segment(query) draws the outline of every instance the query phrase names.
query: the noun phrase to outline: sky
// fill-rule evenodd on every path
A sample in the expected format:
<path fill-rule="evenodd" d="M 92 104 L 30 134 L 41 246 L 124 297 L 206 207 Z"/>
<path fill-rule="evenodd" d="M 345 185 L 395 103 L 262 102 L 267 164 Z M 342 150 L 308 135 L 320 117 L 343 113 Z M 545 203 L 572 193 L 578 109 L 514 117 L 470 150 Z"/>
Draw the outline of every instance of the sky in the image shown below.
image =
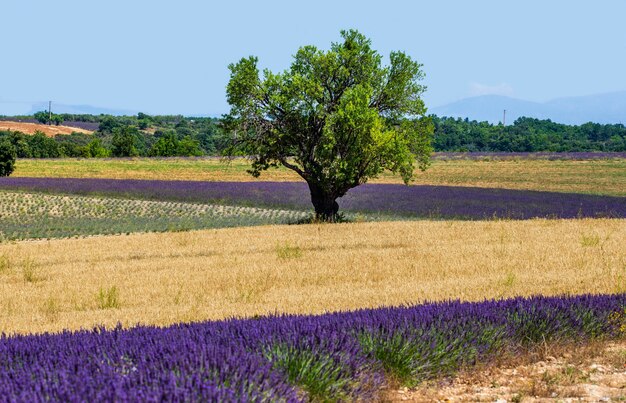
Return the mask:
<path fill-rule="evenodd" d="M 389 52 L 400 49 L 422 64 L 428 89 L 424 96 L 427 106 L 434 107 L 475 95 L 496 94 L 541 102 L 560 97 L 586 95 L 626 90 L 626 0 L 540 0 L 510 1 L 466 0 L 396 1 L 342 0 L 290 1 L 268 0 L 195 1 L 93 0 L 3 0 L 0 9 L 0 40 L 3 58 L 0 64 L 0 109 L 51 100 L 55 103 L 78 105 L 83 104 L 155 114 L 218 115 L 229 112 L 224 91 L 229 78 L 228 64 L 250 55 L 258 56 L 260 67 L 279 72 L 288 68 L 293 55 L 300 46 L 312 44 L 324 50 L 340 39 L 340 30 L 355 28 L 371 39 L 373 47 L 388 61 Z"/>

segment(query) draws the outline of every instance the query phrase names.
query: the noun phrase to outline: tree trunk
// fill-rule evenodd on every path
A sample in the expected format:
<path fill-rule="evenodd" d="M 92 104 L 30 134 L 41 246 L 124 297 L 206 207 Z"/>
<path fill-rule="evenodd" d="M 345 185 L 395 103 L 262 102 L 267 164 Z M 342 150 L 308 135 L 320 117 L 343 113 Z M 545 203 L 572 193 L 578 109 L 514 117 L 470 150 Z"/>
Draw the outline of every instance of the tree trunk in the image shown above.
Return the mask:
<path fill-rule="evenodd" d="M 314 184 L 309 183 L 309 187 L 311 195 L 311 200 L 315 210 L 316 219 L 322 221 L 333 222 L 337 220 L 339 207 L 336 201 L 337 197 L 331 193 Z"/>

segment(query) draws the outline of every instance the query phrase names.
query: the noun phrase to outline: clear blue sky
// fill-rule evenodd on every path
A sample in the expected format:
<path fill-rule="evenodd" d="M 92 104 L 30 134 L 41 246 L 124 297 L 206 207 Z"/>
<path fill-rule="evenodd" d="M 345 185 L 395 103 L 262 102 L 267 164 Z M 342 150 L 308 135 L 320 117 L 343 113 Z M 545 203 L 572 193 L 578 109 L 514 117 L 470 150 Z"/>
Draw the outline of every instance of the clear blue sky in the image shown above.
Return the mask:
<path fill-rule="evenodd" d="M 473 95 L 496 93 L 534 101 L 544 101 L 552 98 L 626 90 L 626 0 L 577 1 L 550 0 L 502 1 L 465 0 L 415 1 L 320 0 L 312 1 L 235 1 L 53 0 L 3 0 L 0 10 L 0 37 L 3 57 L 0 63 L 0 103 L 53 101 L 68 104 L 85 104 L 157 114 L 220 114 L 228 111 L 224 90 L 229 77 L 227 65 L 249 55 L 259 56 L 261 66 L 276 70 L 286 69 L 299 45 L 311 44 L 327 49 L 332 41 L 338 41 L 340 29 L 356 28 L 372 39 L 373 47 L 386 57 L 393 50 L 402 50 L 424 64 L 427 106 L 433 107 Z"/>

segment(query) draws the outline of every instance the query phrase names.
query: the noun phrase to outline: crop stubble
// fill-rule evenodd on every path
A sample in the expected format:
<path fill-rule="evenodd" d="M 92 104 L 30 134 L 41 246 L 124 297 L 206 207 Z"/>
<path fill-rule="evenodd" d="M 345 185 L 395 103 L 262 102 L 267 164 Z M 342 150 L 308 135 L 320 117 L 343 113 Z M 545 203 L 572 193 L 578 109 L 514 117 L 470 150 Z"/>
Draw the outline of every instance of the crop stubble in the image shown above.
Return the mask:
<path fill-rule="evenodd" d="M 487 221 L 403 222 L 261 227 L 45 241 L 32 241 L 0 244 L 0 332 L 25 333 L 85 328 L 101 324 L 112 326 L 120 321 L 125 327 L 140 323 L 157 325 L 241 316 L 247 317 L 275 312 L 304 314 L 451 299 L 478 300 L 516 296 L 626 292 L 626 220 L 609 219 L 587 220 L 537 220 L 524 221 Z M 116 291 L 116 308 L 102 309 L 98 303 L 98 295 L 114 287 Z"/>

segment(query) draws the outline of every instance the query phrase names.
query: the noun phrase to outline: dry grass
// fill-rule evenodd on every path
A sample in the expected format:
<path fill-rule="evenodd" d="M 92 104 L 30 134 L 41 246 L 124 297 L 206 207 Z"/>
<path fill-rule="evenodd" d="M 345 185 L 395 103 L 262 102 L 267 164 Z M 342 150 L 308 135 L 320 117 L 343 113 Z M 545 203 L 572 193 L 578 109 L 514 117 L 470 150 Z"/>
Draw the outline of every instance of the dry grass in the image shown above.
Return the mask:
<path fill-rule="evenodd" d="M 0 121 L 0 130 L 19 131 L 26 134 L 33 134 L 37 131 L 43 132 L 46 136 L 53 137 L 60 134 L 70 134 L 73 132 L 77 132 L 89 134 L 93 132 L 84 129 L 59 125 L 60 126 L 34 123 L 17 122 L 9 121 Z"/>
<path fill-rule="evenodd" d="M 145 234 L 0 244 L 0 332 L 21 333 L 87 328 L 100 324 L 111 326 L 120 321 L 126 326 L 142 323 L 164 325 L 172 323 L 280 312 L 313 313 L 456 298 L 474 300 L 536 294 L 591 293 L 626 292 L 626 220 L 573 220 L 405 222 L 257 227 L 175 233 Z"/>
<path fill-rule="evenodd" d="M 536 159 L 506 160 L 460 160 L 434 160 L 432 166 L 425 172 L 417 171 L 415 184 L 465 186 L 533 190 L 585 193 L 626 196 L 626 159 L 586 160 L 559 160 L 553 161 Z M 62 159 L 48 160 L 44 159 L 18 160 L 13 176 L 36 177 L 72 177 L 95 178 L 185 180 L 227 181 L 255 181 L 246 171 L 250 167 L 245 159 L 234 160 L 230 165 L 217 159 L 156 159 L 138 158 L 136 159 Z M 294 172 L 284 169 L 272 169 L 264 173 L 259 180 L 268 181 L 297 181 L 301 179 Z M 388 173 L 385 173 L 371 183 L 402 183 L 399 178 Z"/>
<path fill-rule="evenodd" d="M 610 401 L 623 401 L 626 397 L 626 340 L 606 341 L 601 340 L 586 343 L 582 345 L 546 345 L 547 353 L 532 353 L 503 357 L 495 363 L 473 366 L 449 379 L 442 379 L 421 385 L 415 389 L 391 389 L 387 395 L 385 401 L 407 401 L 422 402 L 445 401 L 508 401 L 512 402 L 557 401 L 582 401 L 587 402 Z"/>

